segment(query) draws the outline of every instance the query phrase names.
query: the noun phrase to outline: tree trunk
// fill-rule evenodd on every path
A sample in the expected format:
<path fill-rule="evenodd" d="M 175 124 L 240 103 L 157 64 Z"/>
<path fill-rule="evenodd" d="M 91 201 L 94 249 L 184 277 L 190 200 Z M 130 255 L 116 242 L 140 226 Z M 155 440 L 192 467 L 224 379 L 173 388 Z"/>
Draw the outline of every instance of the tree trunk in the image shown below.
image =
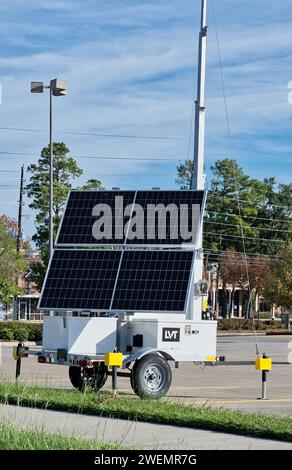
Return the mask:
<path fill-rule="evenodd" d="M 222 316 L 225 320 L 227 318 L 228 306 L 228 295 L 225 283 L 223 286 L 222 307 Z"/>
<path fill-rule="evenodd" d="M 234 302 L 235 288 L 233 288 L 231 292 L 229 306 L 229 318 L 232 318 L 233 314 L 234 306 Z"/>

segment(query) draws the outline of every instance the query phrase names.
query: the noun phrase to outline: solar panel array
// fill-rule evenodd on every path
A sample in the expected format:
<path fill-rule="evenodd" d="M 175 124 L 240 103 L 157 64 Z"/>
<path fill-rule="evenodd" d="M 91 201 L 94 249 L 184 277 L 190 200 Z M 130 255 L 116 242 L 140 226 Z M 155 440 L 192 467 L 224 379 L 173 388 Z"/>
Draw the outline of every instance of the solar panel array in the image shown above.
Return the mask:
<path fill-rule="evenodd" d="M 194 241 L 192 234 L 187 234 L 185 229 L 191 231 L 194 220 L 194 206 L 199 207 L 198 218 L 202 215 L 202 209 L 204 197 L 204 192 L 191 190 L 181 191 L 93 191 L 70 191 L 65 211 L 56 241 L 56 246 L 72 246 L 131 245 L 176 246 Z M 133 224 L 128 229 L 124 229 L 131 216 Z M 196 219 L 196 229 L 198 230 L 201 221 Z M 101 229 L 103 223 L 106 231 L 103 236 Z M 101 238 L 96 238 L 95 226 Z M 160 207 L 161 212 L 159 219 L 157 211 Z M 184 222 L 182 216 L 186 217 Z M 126 207 L 126 214 L 123 213 Z"/>
<path fill-rule="evenodd" d="M 190 280 L 193 255 L 192 251 L 156 250 L 149 251 L 141 250 L 122 251 L 118 250 L 81 250 L 55 249 L 44 285 L 39 306 L 40 309 L 58 310 L 123 311 L 142 311 L 146 312 L 159 311 L 181 313 L 185 311 L 187 295 Z"/>
<path fill-rule="evenodd" d="M 193 250 L 194 234 L 190 231 L 196 215 L 195 227 L 199 230 L 204 205 L 204 192 L 191 190 L 181 191 L 98 191 L 94 190 L 70 192 L 56 242 L 56 247 L 50 262 L 38 308 L 45 310 L 102 311 L 182 312 L 186 312 L 191 280 L 194 252 L 184 249 L 184 245 L 191 241 Z M 96 239 L 96 227 L 102 235 Z M 158 209 L 162 209 L 158 220 Z M 192 240 L 186 237 L 188 231 Z M 199 210 L 194 213 L 194 207 Z M 103 223 L 104 234 L 101 229 Z M 111 249 L 105 247 L 109 245 Z"/>

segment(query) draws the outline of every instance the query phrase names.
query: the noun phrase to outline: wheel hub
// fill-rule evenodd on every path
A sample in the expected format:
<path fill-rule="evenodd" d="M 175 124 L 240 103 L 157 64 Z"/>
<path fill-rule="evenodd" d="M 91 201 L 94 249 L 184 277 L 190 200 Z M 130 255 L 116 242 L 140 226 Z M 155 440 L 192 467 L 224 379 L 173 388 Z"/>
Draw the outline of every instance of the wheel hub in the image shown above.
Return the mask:
<path fill-rule="evenodd" d="M 160 390 L 163 384 L 163 377 L 158 367 L 152 365 L 147 368 L 144 374 L 144 382 L 147 389 L 152 392 Z"/>

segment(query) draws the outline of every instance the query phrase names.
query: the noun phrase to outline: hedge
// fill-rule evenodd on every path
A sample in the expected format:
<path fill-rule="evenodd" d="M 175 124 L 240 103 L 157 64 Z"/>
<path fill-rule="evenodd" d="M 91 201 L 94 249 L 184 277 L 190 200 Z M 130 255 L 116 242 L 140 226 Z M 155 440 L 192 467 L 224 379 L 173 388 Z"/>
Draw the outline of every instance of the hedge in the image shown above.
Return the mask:
<path fill-rule="evenodd" d="M 5 340 L 31 341 L 42 341 L 42 324 L 25 323 L 17 321 L 5 321 L 0 323 L 0 339 Z"/>
<path fill-rule="evenodd" d="M 282 325 L 281 322 L 273 320 L 262 320 L 242 319 L 238 319 L 232 318 L 234 319 L 224 319 L 218 320 L 218 330 L 253 330 L 254 328 L 257 330 L 265 330 L 280 329 L 285 328 L 285 325 Z"/>

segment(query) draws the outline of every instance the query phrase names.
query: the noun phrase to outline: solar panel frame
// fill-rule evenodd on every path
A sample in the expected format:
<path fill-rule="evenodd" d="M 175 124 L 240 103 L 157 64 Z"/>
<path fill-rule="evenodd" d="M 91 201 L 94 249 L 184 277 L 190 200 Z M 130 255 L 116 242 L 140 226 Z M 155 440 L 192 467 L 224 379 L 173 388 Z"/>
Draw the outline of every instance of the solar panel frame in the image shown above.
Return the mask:
<path fill-rule="evenodd" d="M 71 195 L 80 193 L 84 194 L 89 193 L 99 195 L 104 195 L 108 193 L 112 195 L 127 195 L 131 194 L 132 196 L 131 200 L 128 203 L 133 205 L 133 201 L 135 196 L 136 190 L 70 190 L 67 196 L 64 211 L 62 215 L 61 221 L 59 225 L 55 242 L 55 247 L 70 247 L 74 246 L 79 247 L 91 247 L 114 246 L 123 246 L 125 243 L 125 234 L 122 240 L 118 243 L 114 243 L 115 237 L 110 240 L 104 241 L 105 242 L 95 240 L 95 241 L 88 243 L 78 242 L 64 243 L 59 241 L 62 236 L 62 230 L 64 230 L 66 212 L 68 211 L 70 200 Z M 94 219 L 91 224 L 87 226 L 90 227 L 90 231 L 92 231 L 92 226 L 95 221 L 95 216 L 90 215 Z M 123 217 L 123 227 L 125 222 L 126 217 Z M 105 201 L 100 201 L 95 204 L 101 203 L 105 203 Z M 113 233 L 115 230 L 115 226 L 113 223 Z M 83 215 L 77 217 L 83 219 Z M 124 209 L 127 204 L 124 204 Z M 90 210 L 92 211 L 93 206 Z M 89 236 L 88 234 L 85 236 Z"/>
<path fill-rule="evenodd" d="M 190 292 L 193 275 L 193 269 L 195 257 L 195 253 L 192 251 L 178 250 L 153 250 L 149 251 L 143 250 L 113 250 L 107 249 L 101 250 L 75 249 L 61 249 L 55 248 L 54 254 L 57 252 L 62 253 L 66 252 L 77 253 L 83 252 L 92 253 L 115 253 L 120 256 L 118 265 L 116 271 L 116 275 L 112 292 L 108 306 L 108 308 L 96 307 L 89 307 L 91 306 L 83 307 L 70 306 L 62 307 L 52 305 L 48 306 L 42 306 L 43 302 L 44 292 L 46 291 L 49 274 L 50 274 L 53 260 L 53 255 L 51 258 L 46 274 L 37 308 L 42 311 L 50 310 L 51 311 L 66 312 L 70 311 L 87 312 L 103 312 L 114 311 L 118 313 L 123 312 L 138 312 L 151 313 L 155 312 L 175 314 L 186 313 L 190 299 Z M 188 272 L 188 284 L 185 290 L 185 296 L 183 309 L 173 310 L 166 309 L 164 310 L 160 309 L 130 308 L 114 308 L 115 299 L 117 288 L 119 281 L 120 271 L 122 268 L 124 253 L 174 253 L 181 254 L 185 257 L 187 252 L 191 258 L 190 266 Z M 67 282 L 71 282 L 69 278 Z M 58 278 L 57 280 L 54 282 L 58 282 Z"/>
<path fill-rule="evenodd" d="M 122 286 L 119 289 L 119 283 L 123 282 L 121 278 L 121 274 L 124 270 L 124 259 L 122 259 L 121 266 L 119 272 L 111 306 L 111 310 L 117 312 L 136 312 L 151 313 L 155 312 L 163 314 L 169 313 L 170 314 L 185 314 L 188 309 L 190 298 L 190 292 L 193 278 L 194 264 L 196 255 L 193 250 L 176 250 L 173 249 L 169 250 L 123 250 L 123 257 L 137 254 L 146 255 L 156 254 L 165 255 L 173 253 L 184 256 L 189 256 L 190 260 L 188 274 L 187 285 L 185 289 L 183 307 L 178 309 L 170 308 L 160 308 L 158 307 L 149 309 L 147 308 L 120 308 L 114 304 L 121 300 L 117 298 L 117 291 L 126 291 Z M 147 280 L 145 278 L 141 278 L 138 282 L 145 284 Z M 165 272 L 169 272 L 170 277 L 174 271 L 174 270 L 165 269 Z M 177 282 L 178 279 L 173 279 L 172 276 L 168 282 Z M 126 280 L 130 283 L 134 281 L 137 282 L 137 278 Z M 154 283 L 157 280 L 152 278 L 150 283 Z M 174 299 L 170 301 L 166 300 L 164 302 L 177 302 Z M 137 266 L 137 272 L 146 272 L 140 270 Z M 172 292 L 172 288 L 168 288 L 168 292 Z M 142 288 L 143 289 L 137 289 L 141 292 L 146 290 Z M 156 292 L 161 292 L 161 290 L 153 289 Z M 149 298 L 148 303 L 154 302 Z M 163 279 L 164 283 L 168 281 L 167 279 Z M 159 265 L 159 260 L 156 261 Z M 162 303 L 161 299 L 159 303 Z"/>
<path fill-rule="evenodd" d="M 206 200 L 207 193 L 203 190 L 150 190 L 137 190 L 135 199 L 134 203 L 142 205 L 139 201 L 139 197 L 143 194 L 147 196 L 152 195 L 157 193 L 161 196 L 166 195 L 167 192 L 169 197 L 172 194 L 177 194 L 178 196 L 187 195 L 191 193 L 196 194 L 201 193 L 202 197 L 201 202 L 199 202 L 200 208 L 200 212 L 199 223 L 196 234 L 196 238 L 194 243 L 190 243 L 179 238 L 175 241 L 171 242 L 161 240 L 157 242 L 157 239 L 155 235 L 155 242 L 149 241 L 145 235 L 146 228 L 145 227 L 145 211 L 144 214 L 144 237 L 143 241 L 135 240 L 128 240 L 127 236 L 124 245 L 130 247 L 143 248 L 141 247 L 158 248 L 158 247 L 165 248 L 169 248 L 182 247 L 190 250 L 196 248 L 199 240 L 200 230 L 202 226 L 203 216 Z M 192 206 L 188 206 L 188 223 L 190 220 Z M 170 226 L 166 224 L 166 228 L 167 234 L 170 230 Z M 158 200 L 154 203 L 159 204 L 163 203 Z M 167 203 L 172 204 L 171 198 Z M 187 202 L 180 201 L 177 203 L 185 203 Z M 146 200 L 144 204 L 147 204 Z M 192 205 L 195 203 L 192 201 Z"/>
<path fill-rule="evenodd" d="M 65 208 L 58 230 L 55 245 L 57 247 L 96 247 L 98 248 L 103 246 L 126 247 L 131 247 L 140 248 L 144 247 L 153 248 L 173 248 L 180 247 L 188 249 L 195 249 L 198 245 L 200 231 L 202 227 L 204 210 L 206 202 L 207 192 L 202 190 L 198 191 L 192 190 L 124 190 L 126 191 L 120 190 L 71 190 L 67 197 Z M 132 214 L 133 207 L 136 202 L 138 194 L 147 193 L 157 193 L 162 194 L 168 192 L 180 194 L 188 194 L 191 192 L 195 193 L 202 192 L 202 201 L 200 205 L 200 217 L 199 224 L 196 235 L 196 239 L 194 243 L 183 242 L 179 243 L 160 242 L 158 243 L 154 240 L 153 242 L 146 239 L 129 241 L 126 234 L 123 239 L 123 242 L 116 242 L 113 236 L 114 241 L 108 240 L 105 242 L 98 241 L 87 243 L 77 242 L 65 243 L 59 241 L 62 236 L 62 232 L 65 220 L 65 217 L 70 197 L 72 193 L 92 193 L 101 194 L 108 193 L 117 194 L 122 193 L 133 194 L 132 205 Z M 160 204 L 158 200 L 156 204 Z M 123 220 L 125 224 L 125 218 Z"/>
<path fill-rule="evenodd" d="M 90 255 L 100 257 L 106 253 L 112 254 L 114 259 L 116 256 L 116 268 L 111 269 L 116 272 L 114 276 L 111 280 L 112 284 L 112 288 L 114 287 L 118 270 L 120 260 L 122 253 L 120 250 L 100 249 L 102 250 L 74 249 L 61 249 L 55 248 L 48 266 L 43 284 L 37 308 L 42 311 L 44 310 L 59 311 L 61 312 L 66 311 L 92 311 L 105 312 L 109 311 L 112 299 L 112 290 L 109 286 L 110 279 L 102 279 L 103 284 L 107 283 L 105 290 L 111 293 L 101 300 L 108 305 L 100 305 L 99 308 L 91 307 L 84 308 L 74 304 L 68 305 L 67 297 L 62 297 L 63 302 L 67 302 L 67 306 L 47 305 L 43 306 L 44 300 L 44 293 L 49 289 L 56 289 L 60 292 L 60 285 L 55 284 L 61 281 L 59 277 L 53 277 L 52 271 L 53 265 L 56 261 L 61 261 L 55 256 L 59 254 L 70 253 L 75 254 L 86 253 L 90 258 Z M 72 280 L 69 276 L 62 278 L 62 281 L 68 283 Z M 52 275 L 55 285 L 51 287 L 48 283 Z M 79 286 L 81 283 L 79 278 L 79 285 L 75 287 L 82 290 L 84 288 Z M 86 270 L 86 266 L 84 264 L 81 268 L 84 272 Z M 57 271 L 64 270 L 61 264 Z M 98 265 L 96 267 L 96 271 L 102 271 Z M 78 281 L 77 277 L 73 278 L 73 283 Z M 103 272 L 109 272 L 110 270 L 106 269 Z M 70 290 L 75 289 L 71 285 Z M 80 274 L 80 268 L 77 274 Z M 85 288 L 83 292 L 87 292 Z M 83 263 L 87 260 L 82 260 Z M 99 260 L 93 260 L 96 262 Z M 94 290 L 93 286 L 91 290 Z M 46 297 L 50 297 L 47 294 Z M 106 262 L 109 263 L 110 260 Z"/>

